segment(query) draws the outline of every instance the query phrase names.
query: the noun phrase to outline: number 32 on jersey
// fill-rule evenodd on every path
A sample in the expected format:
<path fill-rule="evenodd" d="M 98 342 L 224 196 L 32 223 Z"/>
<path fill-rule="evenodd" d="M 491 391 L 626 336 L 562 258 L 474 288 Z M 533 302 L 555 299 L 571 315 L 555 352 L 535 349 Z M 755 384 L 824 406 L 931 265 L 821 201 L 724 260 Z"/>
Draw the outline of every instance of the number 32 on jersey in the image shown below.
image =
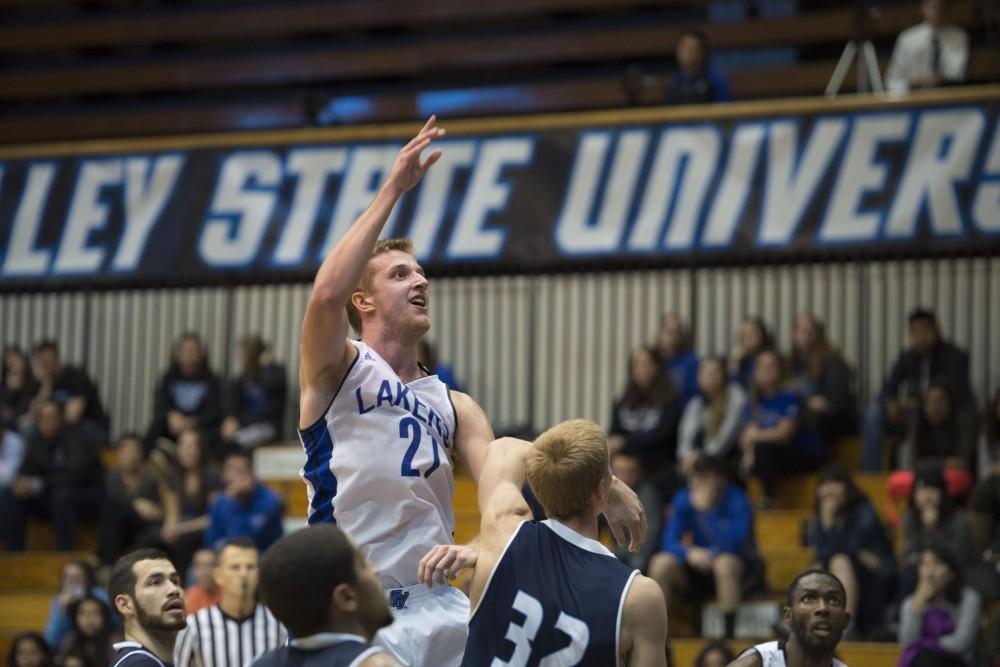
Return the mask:
<path fill-rule="evenodd" d="M 531 644 L 536 637 L 543 622 L 543 607 L 538 599 L 519 589 L 512 608 L 525 616 L 524 622 L 520 625 L 512 621 L 508 627 L 505 638 L 515 645 L 514 653 L 508 662 L 495 657 L 489 667 L 526 667 L 532 652 Z M 585 622 L 561 611 L 553 627 L 569 636 L 571 642 L 567 647 L 541 658 L 538 667 L 570 667 L 578 664 L 585 654 L 589 641 L 589 628 Z"/>

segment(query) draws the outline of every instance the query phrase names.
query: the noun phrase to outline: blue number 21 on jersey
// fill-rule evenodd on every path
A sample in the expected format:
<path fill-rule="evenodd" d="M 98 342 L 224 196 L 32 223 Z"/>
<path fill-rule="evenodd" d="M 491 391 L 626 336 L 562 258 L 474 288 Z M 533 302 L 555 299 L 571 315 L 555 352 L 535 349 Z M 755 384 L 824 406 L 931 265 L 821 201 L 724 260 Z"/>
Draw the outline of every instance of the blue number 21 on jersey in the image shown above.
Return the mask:
<path fill-rule="evenodd" d="M 431 436 L 433 451 L 433 464 L 423 473 L 418 469 L 413 467 L 413 460 L 419 450 L 422 439 L 422 425 L 415 417 L 407 417 L 400 420 L 399 431 L 400 437 L 404 439 L 410 439 L 410 444 L 404 455 L 401 466 L 401 475 L 405 477 L 429 477 L 440 465 L 440 458 L 439 445 L 435 437 Z"/>

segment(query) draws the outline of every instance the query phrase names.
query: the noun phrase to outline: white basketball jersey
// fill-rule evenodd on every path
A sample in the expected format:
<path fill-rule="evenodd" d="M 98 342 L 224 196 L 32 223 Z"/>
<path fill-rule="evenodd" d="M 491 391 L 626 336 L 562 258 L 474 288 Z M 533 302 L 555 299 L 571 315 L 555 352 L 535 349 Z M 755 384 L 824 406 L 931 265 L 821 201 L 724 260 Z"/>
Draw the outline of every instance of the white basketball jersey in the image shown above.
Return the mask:
<path fill-rule="evenodd" d="M 756 652 L 762 657 L 762 667 L 787 667 L 786 664 L 783 644 L 778 641 L 773 641 L 754 646 L 743 653 L 740 657 Z M 846 667 L 846 664 L 834 658 L 833 663 L 834 667 Z"/>
<path fill-rule="evenodd" d="M 350 341 L 359 352 L 323 419 L 298 432 L 308 458 L 300 474 L 308 486 L 309 524 L 333 521 L 358 544 L 363 555 L 375 564 L 387 589 L 415 585 L 419 560 L 435 545 L 453 543 L 454 519 L 451 503 L 454 489 L 452 460 L 457 417 L 446 386 L 436 376 L 424 377 L 404 384 L 384 359 L 362 342 Z"/>

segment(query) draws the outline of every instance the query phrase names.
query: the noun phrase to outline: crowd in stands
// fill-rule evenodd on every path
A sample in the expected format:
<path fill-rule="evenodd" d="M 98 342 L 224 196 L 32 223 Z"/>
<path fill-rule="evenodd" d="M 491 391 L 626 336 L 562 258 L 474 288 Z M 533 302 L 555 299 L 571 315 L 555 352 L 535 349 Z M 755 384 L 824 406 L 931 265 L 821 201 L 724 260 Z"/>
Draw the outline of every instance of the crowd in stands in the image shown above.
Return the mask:
<path fill-rule="evenodd" d="M 940 664 L 969 664 L 977 636 L 963 624 L 1000 595 L 996 554 L 1000 552 L 1000 390 L 981 416 L 971 388 L 968 355 L 944 338 L 933 312 L 918 309 L 908 317 L 910 343 L 889 370 L 880 392 L 861 418 L 851 368 L 816 317 L 806 312 L 795 318 L 791 348 L 783 353 L 765 322 L 750 316 L 741 323 L 730 355 L 701 354 L 680 317 L 667 313 L 649 345 L 636 348 L 629 357 L 627 382 L 611 411 L 609 442 L 614 473 L 638 492 L 650 521 L 649 539 L 640 553 L 618 553 L 660 583 L 668 600 L 695 606 L 712 600 L 722 614 L 725 636 L 734 637 L 737 608 L 766 587 L 765 566 L 754 537 L 754 513 L 779 506 L 778 480 L 791 473 L 816 473 L 814 516 L 802 533 L 818 565 L 833 571 L 846 586 L 851 639 L 897 637 L 913 655 L 920 647 L 940 653 Z M 0 534 L 8 550 L 24 549 L 27 517 L 50 518 L 59 549 L 73 549 L 75 522 L 89 518 L 98 520 L 97 562 L 105 566 L 128 550 L 144 547 L 164 548 L 196 580 L 188 605 L 213 604 L 221 595 L 214 576 L 216 553 L 239 538 L 261 552 L 282 534 L 283 505 L 277 495 L 253 477 L 252 448 L 279 435 L 287 393 L 284 369 L 268 358 L 266 345 L 254 337 L 240 342 L 241 374 L 226 387 L 213 371 L 199 336 L 187 333 L 176 342 L 170 364 L 156 388 L 156 414 L 146 434 L 124 433 L 114 443 L 113 467 L 105 471 L 100 460 L 109 424 L 94 383 L 84 370 L 61 363 L 56 344 L 47 340 L 33 348 L 30 361 L 19 349 L 5 349 L 0 400 L 4 425 L 0 460 Z M 114 636 L 114 623 L 98 606 L 107 602 L 85 563 L 69 564 L 43 640 L 63 665 L 78 658 L 88 667 Z M 859 487 L 851 470 L 836 461 L 839 447 L 860 446 L 865 470 L 890 471 L 888 494 L 906 507 L 898 521 L 900 551 L 894 551 L 893 531 Z M 751 480 L 763 491 L 752 501 Z M 426 360 L 437 365 L 432 348 Z"/>
<path fill-rule="evenodd" d="M 168 367 L 156 387 L 154 417 L 145 434 L 122 433 L 113 444 L 108 441 L 109 420 L 94 382 L 84 369 L 62 363 L 56 342 L 43 340 L 32 349 L 30 358 L 17 348 L 5 348 L 0 386 L 0 542 L 10 551 L 24 550 L 29 517 L 50 521 L 58 550 L 73 550 L 76 524 L 83 519 L 98 522 L 97 559 L 105 568 L 128 550 L 151 546 L 166 550 L 185 571 L 197 551 L 207 544 L 215 548 L 231 538 L 248 537 L 262 549 L 281 536 L 282 504 L 278 496 L 254 478 L 249 452 L 257 446 L 280 438 L 287 399 L 286 370 L 271 360 L 264 342 L 252 336 L 240 341 L 240 374 L 225 386 L 212 368 L 200 336 L 187 332 L 176 342 Z"/>
<path fill-rule="evenodd" d="M 728 358 L 691 350 L 689 331 L 675 314 L 664 315 L 652 346 L 638 348 L 631 354 L 626 386 L 612 407 L 609 434 L 614 472 L 637 491 L 650 519 L 650 541 L 639 554 L 618 553 L 661 583 L 668 601 L 714 601 L 724 620 L 725 636 L 733 637 L 738 605 L 765 587 L 764 565 L 753 539 L 756 511 L 779 507 L 777 489 L 782 478 L 795 472 L 816 474 L 814 517 L 803 532 L 804 543 L 813 549 L 815 563 L 834 572 L 845 585 L 852 620 L 848 638 L 898 639 L 913 657 L 921 647 L 935 653 L 937 664 L 970 664 L 979 630 L 979 610 L 1000 597 L 1000 573 L 995 555 L 1000 549 L 1000 391 L 982 416 L 971 388 L 968 355 L 943 337 L 934 313 L 918 308 L 908 319 L 910 343 L 889 370 L 881 390 L 861 420 L 851 367 L 816 317 L 806 312 L 796 317 L 789 351 L 778 350 L 767 324 L 754 316 L 743 320 Z M 898 522 L 900 553 L 895 552 L 893 531 L 856 483 L 854 473 L 837 460 L 840 447 L 861 447 L 863 469 L 890 472 L 887 494 L 905 508 Z M 950 621 L 923 621 L 929 609 Z M 756 480 L 762 494 L 751 502 L 751 480 Z"/>

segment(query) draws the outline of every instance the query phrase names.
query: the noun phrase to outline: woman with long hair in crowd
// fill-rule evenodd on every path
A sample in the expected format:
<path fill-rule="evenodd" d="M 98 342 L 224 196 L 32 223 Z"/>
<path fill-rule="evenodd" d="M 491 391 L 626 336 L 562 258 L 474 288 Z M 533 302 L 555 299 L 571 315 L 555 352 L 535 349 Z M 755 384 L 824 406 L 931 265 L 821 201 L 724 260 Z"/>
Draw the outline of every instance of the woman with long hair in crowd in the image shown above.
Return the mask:
<path fill-rule="evenodd" d="M 800 313 L 795 320 L 791 358 L 792 371 L 796 388 L 803 399 L 803 423 L 819 434 L 827 445 L 839 437 L 856 432 L 857 426 L 856 401 L 852 391 L 852 372 L 845 360 L 828 340 L 823 323 L 811 313 Z"/>
<path fill-rule="evenodd" d="M 72 654 L 79 655 L 84 661 L 86 667 L 105 667 L 111 663 L 115 653 L 113 644 L 121 640 L 123 635 L 112 626 L 110 609 L 103 601 L 92 595 L 86 595 L 70 605 L 68 610 L 73 623 L 73 627 L 61 644 L 55 661 L 63 666 L 65 657 Z"/>
<path fill-rule="evenodd" d="M 44 637 L 36 632 L 32 631 L 19 634 L 12 642 L 6 661 L 7 667 L 54 667 L 53 654 Z"/>
<path fill-rule="evenodd" d="M 831 464 L 818 473 L 815 497 L 815 514 L 810 531 L 816 559 L 823 568 L 831 571 L 843 583 L 846 594 L 846 609 L 851 615 L 853 621 L 847 632 L 848 639 L 859 639 L 870 634 L 880 626 L 883 611 L 890 600 L 896 575 L 896 568 L 890 539 L 875 510 L 868 499 L 858 487 L 847 469 L 839 464 Z"/>
<path fill-rule="evenodd" d="M 3 348 L 0 376 L 0 422 L 12 431 L 23 431 L 31 422 L 31 408 L 32 402 L 38 391 L 38 384 L 33 374 L 28 356 L 16 346 L 7 346 Z"/>
<path fill-rule="evenodd" d="M 688 402 L 683 411 L 678 436 L 678 459 L 682 472 L 686 475 L 700 452 L 721 458 L 734 464 L 738 458 L 737 443 L 740 433 L 747 397 L 741 385 L 727 377 L 725 361 L 720 357 L 707 356 L 702 358 L 698 371 L 698 381 L 699 393 Z"/>
<path fill-rule="evenodd" d="M 746 316 L 741 323 L 736 342 L 729 356 L 729 368 L 730 376 L 748 390 L 753 386 L 754 369 L 757 356 L 761 351 L 773 349 L 773 337 L 763 320 L 756 316 Z"/>

